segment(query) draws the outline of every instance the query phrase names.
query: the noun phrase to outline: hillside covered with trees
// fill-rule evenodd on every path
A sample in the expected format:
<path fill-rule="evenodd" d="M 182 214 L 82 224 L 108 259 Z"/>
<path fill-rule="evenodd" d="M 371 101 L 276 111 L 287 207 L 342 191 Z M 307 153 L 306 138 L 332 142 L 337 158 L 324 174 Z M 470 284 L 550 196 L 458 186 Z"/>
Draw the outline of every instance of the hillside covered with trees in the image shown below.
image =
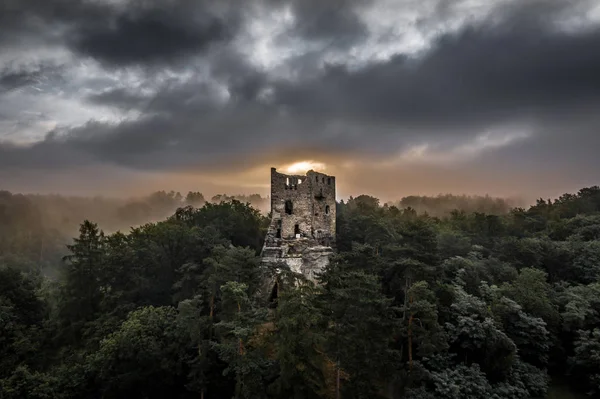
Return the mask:
<path fill-rule="evenodd" d="M 388 204 L 403 209 L 411 208 L 420 213 L 426 213 L 432 216 L 443 217 L 449 216 L 452 211 L 461 210 L 470 213 L 476 212 L 497 215 L 508 213 L 513 208 L 520 204 L 521 201 L 488 196 L 475 196 L 444 194 L 441 194 L 436 196 L 417 196 L 413 195 L 404 197 L 398 202 Z"/>
<path fill-rule="evenodd" d="M 541 200 L 531 208 L 489 213 L 454 211 L 440 218 L 418 212 L 414 209 L 380 205 L 378 199 L 363 195 L 338 204 L 337 254 L 315 285 L 288 271 L 261 267 L 258 256 L 269 219 L 247 204 L 230 198 L 198 207 L 183 206 L 165 220 L 134 227 L 128 232 L 102 233 L 103 226 L 87 220 L 79 226 L 79 235 L 68 245 L 64 260 L 58 248 L 53 257 L 40 256 L 41 242 L 35 241 L 37 215 L 34 207 L 16 212 L 13 199 L 0 208 L 0 369 L 0 398 L 296 398 L 518 399 L 546 397 L 549 386 L 567 376 L 571 389 L 591 396 L 600 395 L 600 187 L 590 187 L 552 201 Z M 47 230 L 43 246 L 59 248 L 62 237 Z M 42 261 L 60 265 L 53 276 L 43 274 Z"/>
<path fill-rule="evenodd" d="M 265 213 L 270 204 L 268 197 L 262 197 L 258 194 L 229 196 L 225 195 L 218 195 L 206 199 L 202 193 L 189 191 L 186 196 L 174 191 L 158 191 L 143 197 L 133 198 L 71 197 L 56 195 L 13 194 L 7 191 L 0 190 L 0 259 L 9 256 L 14 263 L 18 257 L 19 262 L 40 269 L 46 275 L 54 276 L 54 272 L 61 263 L 61 258 L 68 253 L 66 246 L 78 232 L 81 222 L 85 220 L 93 220 L 106 232 L 126 231 L 133 227 L 138 227 L 150 222 L 156 222 L 167 219 L 179 208 L 187 206 L 202 207 L 206 202 L 217 203 L 234 199 L 249 204 Z"/>

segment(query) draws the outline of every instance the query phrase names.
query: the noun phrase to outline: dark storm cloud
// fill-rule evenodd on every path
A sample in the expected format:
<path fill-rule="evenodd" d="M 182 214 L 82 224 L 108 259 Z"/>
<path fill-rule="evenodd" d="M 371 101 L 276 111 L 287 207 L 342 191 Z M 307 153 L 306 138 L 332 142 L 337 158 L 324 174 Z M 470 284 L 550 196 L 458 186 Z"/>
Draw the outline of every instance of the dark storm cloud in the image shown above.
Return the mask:
<path fill-rule="evenodd" d="M 100 2 L 73 0 L 3 0 L 0 4 L 0 47 L 22 47 L 26 48 L 31 45 L 50 44 L 61 44 L 64 40 L 64 29 L 77 23 L 85 24 L 90 21 L 95 21 L 107 18 L 110 14 L 110 8 Z"/>
<path fill-rule="evenodd" d="M 77 165 L 100 162 L 147 170 L 214 168 L 277 154 L 290 160 L 313 153 L 380 159 L 392 155 L 409 145 L 432 139 L 463 142 L 489 128 L 525 120 L 532 128 L 535 140 L 526 143 L 532 163 L 552 157 L 569 135 L 573 148 L 568 154 L 575 158 L 577 142 L 589 146 L 596 142 L 587 139 L 593 131 L 592 116 L 600 102 L 600 52 L 600 31 L 596 28 L 576 31 L 559 30 L 553 22 L 566 11 L 555 2 L 533 2 L 500 10 L 489 19 L 439 37 L 427 51 L 416 56 L 398 55 L 386 61 L 374 62 L 362 66 L 332 65 L 311 76 L 303 74 L 287 80 L 253 66 L 232 48 L 219 54 L 205 53 L 210 76 L 192 76 L 158 83 L 145 76 L 144 89 L 114 88 L 89 95 L 87 99 L 91 104 L 139 112 L 140 117 L 116 123 L 93 122 L 53 133 L 29 149 L 0 144 L 0 168 L 25 168 L 29 158 L 38 166 L 49 163 L 53 166 Z M 195 14 L 186 8 L 162 15 L 153 1 L 150 8 L 123 7 L 100 12 L 113 23 L 109 28 L 93 21 L 84 29 L 77 29 L 72 47 L 111 66 L 147 65 L 174 60 L 202 51 L 210 40 L 222 40 L 228 36 L 206 34 L 213 21 L 228 21 L 227 12 L 209 12 L 205 24 L 194 25 L 195 18 L 205 18 L 203 13 Z M 344 2 L 338 20 L 330 19 L 318 29 L 304 32 L 302 36 L 322 39 L 340 37 L 340 47 L 346 46 L 346 36 L 355 41 L 364 37 L 364 26 L 355 17 L 363 2 Z M 145 47 L 143 31 L 155 22 L 158 17 L 167 31 L 155 48 Z M 311 8 L 299 2 L 291 5 L 299 17 L 295 29 L 311 23 Z M 180 34 L 184 36 L 178 49 L 167 48 L 170 40 Z M 131 32 L 132 42 L 106 45 Z M 209 38 L 207 42 L 186 39 L 197 35 Z M 600 163 L 585 153 L 585 159 L 597 167 Z M 453 10 L 439 9 L 437 19 Z M 138 40 L 143 42 L 129 53 L 126 46 L 134 47 Z M 82 26 L 80 21 L 69 26 L 74 29 Z M 235 32 L 228 25 L 223 32 Z M 293 64 L 290 68 L 301 69 L 302 65 Z M 511 153 L 499 152 L 502 156 L 511 157 Z M 79 46 L 86 42 L 99 45 Z"/>
<path fill-rule="evenodd" d="M 335 40 L 337 46 L 344 47 L 352 44 L 366 37 L 368 30 L 368 26 L 359 18 L 360 8 L 372 3 L 372 0 L 334 0 L 330 1 L 310 0 L 293 0 L 288 3 L 291 5 L 295 18 L 295 23 L 292 31 L 286 34 L 296 34 L 310 40 Z"/>
<path fill-rule="evenodd" d="M 94 159 L 88 154 L 78 152 L 73 146 L 67 143 L 45 139 L 45 141 L 36 143 L 30 146 L 22 146 L 0 141 L 0 161 L 1 169 L 5 172 L 31 169 L 43 171 L 68 168 L 72 166 L 94 164 Z"/>
<path fill-rule="evenodd" d="M 52 80 L 55 81 L 62 78 L 62 67 L 50 64 L 40 63 L 42 64 L 26 65 L 8 65 L 1 69 L 0 70 L 0 93 L 30 86 L 40 85 Z"/>
<path fill-rule="evenodd" d="M 229 0 L 214 2 L 207 0 L 129 0 L 118 2 L 83 0 L 8 0 L 0 3 L 0 46 L 13 47 L 20 42 L 24 45 L 47 45 L 66 46 L 78 54 L 91 57 L 108 66 L 147 66 L 155 64 L 168 64 L 203 52 L 213 43 L 227 41 L 233 37 L 241 22 L 242 7 Z"/>
<path fill-rule="evenodd" d="M 87 96 L 87 100 L 94 104 L 127 110 L 133 109 L 140 110 L 147 114 L 188 114 L 193 117 L 201 116 L 207 112 L 215 112 L 218 104 L 222 102 L 218 97 L 225 95 L 222 91 L 227 90 L 227 96 L 233 112 L 243 104 L 253 103 L 259 100 L 259 96 L 269 83 L 268 73 L 257 69 L 246 61 L 240 53 L 233 50 L 228 49 L 211 55 L 207 58 L 210 69 L 210 79 L 199 78 L 195 76 L 191 78 L 170 78 L 160 82 L 149 79 L 143 86 L 147 93 L 129 88 L 117 88 L 93 93 Z M 153 94 L 148 94 L 147 89 L 152 89 Z"/>
<path fill-rule="evenodd" d="M 210 14 L 205 10 L 197 10 L 192 2 L 186 1 L 179 4 L 170 4 L 170 8 L 159 2 L 151 7 L 134 7 L 125 10 L 97 23 L 90 21 L 89 25 L 78 27 L 70 43 L 74 50 L 82 54 L 90 56 L 105 64 L 117 66 L 159 64 L 202 52 L 211 44 L 231 38 L 238 22 L 232 19 L 224 20 Z"/>
<path fill-rule="evenodd" d="M 189 58 L 206 52 L 213 44 L 226 43 L 242 32 L 242 28 L 250 10 L 254 8 L 265 14 L 273 7 L 282 9 L 291 6 L 295 16 L 295 24 L 293 30 L 285 34 L 289 37 L 301 37 L 315 40 L 334 38 L 350 44 L 365 36 L 366 28 L 357 15 L 359 5 L 371 0 L 302 1 L 298 0 L 251 0 L 242 2 L 234 0 L 127 0 L 110 2 L 106 0 L 5 0 L 0 3 L 0 47 L 65 46 L 77 54 L 91 57 L 106 66 L 114 67 L 171 65 L 177 62 L 186 62 Z"/>
<path fill-rule="evenodd" d="M 575 34 L 568 34 L 541 28 L 534 30 L 526 26 L 523 30 L 501 26 L 491 31 L 482 26 L 467 29 L 459 34 L 440 38 L 431 50 L 420 59 L 410 59 L 402 55 L 394 57 L 389 61 L 369 66 L 359 71 L 351 72 L 344 66 L 334 66 L 327 69 L 324 75 L 300 85 L 290 82 L 279 84 L 275 101 L 307 115 L 327 115 L 331 117 L 348 118 L 375 123 L 380 122 L 399 123 L 407 126 L 431 128 L 456 125 L 464 126 L 488 124 L 516 117 L 540 117 L 557 112 L 565 112 L 600 100 L 600 52 L 594 50 L 600 47 L 600 30 Z"/>
<path fill-rule="evenodd" d="M 5 70 L 0 71 L 0 91 L 10 90 L 25 86 L 35 83 L 37 80 L 38 71 L 34 71 L 16 70 L 18 71 L 3 69 Z"/>
<path fill-rule="evenodd" d="M 112 89 L 88 95 L 87 100 L 93 104 L 114 107 L 123 110 L 140 109 L 143 105 L 148 103 L 151 100 L 126 88 L 119 88 L 115 89 Z"/>

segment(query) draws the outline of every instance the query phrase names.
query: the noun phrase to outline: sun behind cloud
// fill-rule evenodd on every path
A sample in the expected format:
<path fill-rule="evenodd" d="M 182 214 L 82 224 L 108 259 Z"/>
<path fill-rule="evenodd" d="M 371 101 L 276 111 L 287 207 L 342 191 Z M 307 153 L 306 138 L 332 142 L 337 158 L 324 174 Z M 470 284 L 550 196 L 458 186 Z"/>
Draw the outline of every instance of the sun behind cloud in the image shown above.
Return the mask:
<path fill-rule="evenodd" d="M 326 170 L 326 166 L 324 163 L 316 162 L 311 160 L 309 161 L 300 161 L 287 165 L 283 168 L 287 173 L 294 174 L 298 174 L 305 173 L 311 169 L 317 171 L 322 171 Z"/>

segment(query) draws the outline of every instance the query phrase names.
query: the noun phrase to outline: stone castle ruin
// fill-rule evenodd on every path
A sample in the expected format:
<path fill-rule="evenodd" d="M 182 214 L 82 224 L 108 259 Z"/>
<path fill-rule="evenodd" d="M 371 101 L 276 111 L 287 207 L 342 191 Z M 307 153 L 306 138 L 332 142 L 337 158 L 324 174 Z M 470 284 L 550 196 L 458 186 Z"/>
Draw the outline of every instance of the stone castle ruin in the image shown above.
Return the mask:
<path fill-rule="evenodd" d="M 323 269 L 327 264 L 335 246 L 336 218 L 336 202 L 335 177 L 316 172 L 311 170 L 304 175 L 290 175 L 278 173 L 275 168 L 271 168 L 271 209 L 272 217 L 261 256 L 264 263 L 285 263 L 292 271 L 303 274 L 307 279 L 315 281 L 315 273 Z"/>

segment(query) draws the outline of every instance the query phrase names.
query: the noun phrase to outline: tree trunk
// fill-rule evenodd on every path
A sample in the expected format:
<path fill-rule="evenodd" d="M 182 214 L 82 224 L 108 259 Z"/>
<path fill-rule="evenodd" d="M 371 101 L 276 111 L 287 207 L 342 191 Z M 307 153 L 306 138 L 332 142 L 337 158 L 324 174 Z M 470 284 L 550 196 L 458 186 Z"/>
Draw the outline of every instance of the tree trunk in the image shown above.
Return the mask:
<path fill-rule="evenodd" d="M 412 327 L 413 315 L 411 314 L 409 319 L 408 328 L 408 346 L 409 366 L 409 370 L 412 371 L 412 365 L 413 361 L 412 356 Z"/>
<path fill-rule="evenodd" d="M 408 324 L 408 345 L 409 365 L 409 371 L 412 371 L 412 365 L 413 361 L 412 356 L 412 324 L 414 317 L 414 315 L 411 310 L 411 312 Z M 410 304 L 412 304 L 413 300 L 412 295 L 410 298 Z"/>
<path fill-rule="evenodd" d="M 213 295 L 211 295 L 210 304 L 209 321 L 210 321 L 208 329 L 209 335 L 208 339 L 211 341 L 213 336 L 213 326 L 214 306 L 214 302 L 215 298 L 213 293 Z"/>
<path fill-rule="evenodd" d="M 340 399 L 340 371 L 339 362 L 337 362 L 336 367 L 336 399 Z"/>
<path fill-rule="evenodd" d="M 244 351 L 242 338 L 239 338 L 238 349 L 238 353 L 241 357 L 244 353 Z M 240 316 L 241 312 L 241 305 L 238 301 L 237 306 L 238 304 L 238 317 Z"/>
<path fill-rule="evenodd" d="M 406 313 L 408 294 L 408 280 L 409 279 L 405 278 L 404 299 L 403 313 L 402 320 L 402 324 L 404 327 L 404 323 L 406 319 Z M 400 358 L 401 362 L 403 360 L 404 344 L 401 345 L 400 354 Z"/>

